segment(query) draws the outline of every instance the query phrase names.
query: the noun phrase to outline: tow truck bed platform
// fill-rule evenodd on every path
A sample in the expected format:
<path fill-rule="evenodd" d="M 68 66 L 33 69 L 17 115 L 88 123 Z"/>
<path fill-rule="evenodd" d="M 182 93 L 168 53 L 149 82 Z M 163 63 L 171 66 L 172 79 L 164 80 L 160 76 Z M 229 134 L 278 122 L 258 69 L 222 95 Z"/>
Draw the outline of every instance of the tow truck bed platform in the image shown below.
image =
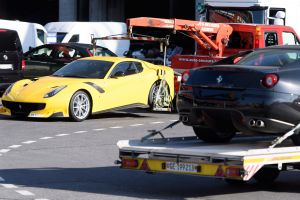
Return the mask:
<path fill-rule="evenodd" d="M 270 148 L 270 143 L 274 137 L 266 136 L 244 136 L 242 135 L 233 139 L 231 143 L 225 144 L 211 144 L 205 143 L 195 137 L 159 139 L 152 139 L 144 141 L 138 140 L 122 140 L 117 143 L 119 150 L 120 163 L 122 168 L 138 170 L 143 170 L 149 172 L 166 172 L 199 175 L 247 181 L 257 173 L 261 168 L 271 168 L 277 170 L 297 169 L 300 163 L 300 146 L 292 146 L 288 141 L 281 146 L 276 148 Z"/>

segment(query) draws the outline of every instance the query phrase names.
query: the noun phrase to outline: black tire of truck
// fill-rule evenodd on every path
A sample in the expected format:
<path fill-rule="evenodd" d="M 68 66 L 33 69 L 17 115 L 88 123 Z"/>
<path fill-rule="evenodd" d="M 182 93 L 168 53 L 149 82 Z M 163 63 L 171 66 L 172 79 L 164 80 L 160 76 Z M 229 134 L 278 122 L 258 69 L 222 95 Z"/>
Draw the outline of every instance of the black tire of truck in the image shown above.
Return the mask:
<path fill-rule="evenodd" d="M 234 137 L 236 133 L 233 131 L 228 131 L 220 132 L 212 130 L 213 129 L 205 128 L 201 127 L 193 126 L 194 133 L 195 133 L 197 137 L 205 142 L 214 143 L 227 143 Z"/>
<path fill-rule="evenodd" d="M 268 168 L 264 167 L 260 169 L 253 177 L 259 184 L 266 185 L 273 183 L 276 180 L 280 173 L 280 169 L 279 171 L 278 168 L 274 167 L 275 168 Z"/>

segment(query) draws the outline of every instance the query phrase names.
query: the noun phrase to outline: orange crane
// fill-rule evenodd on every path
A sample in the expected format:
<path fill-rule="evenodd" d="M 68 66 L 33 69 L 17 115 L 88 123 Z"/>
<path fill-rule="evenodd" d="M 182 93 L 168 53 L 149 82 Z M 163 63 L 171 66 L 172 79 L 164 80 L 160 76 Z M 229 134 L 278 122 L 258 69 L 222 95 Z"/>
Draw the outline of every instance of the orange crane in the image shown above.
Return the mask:
<path fill-rule="evenodd" d="M 232 32 L 232 28 L 230 25 L 218 23 L 202 22 L 189 20 L 177 19 L 150 18 L 148 17 L 139 17 L 137 18 L 131 18 L 127 19 L 128 33 L 130 36 L 133 32 L 133 27 L 148 27 L 157 28 L 172 29 L 175 34 L 177 30 L 178 31 L 185 31 L 191 37 L 204 49 L 208 51 L 210 55 L 221 57 L 223 56 L 223 52 L 229 40 L 229 36 L 230 36 Z"/>

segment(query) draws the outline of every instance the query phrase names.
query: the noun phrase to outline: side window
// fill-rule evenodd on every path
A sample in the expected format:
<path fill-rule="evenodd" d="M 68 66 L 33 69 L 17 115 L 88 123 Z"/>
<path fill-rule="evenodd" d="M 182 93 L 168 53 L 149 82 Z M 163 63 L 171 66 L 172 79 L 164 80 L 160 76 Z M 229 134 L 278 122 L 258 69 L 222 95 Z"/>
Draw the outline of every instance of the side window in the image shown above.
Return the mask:
<path fill-rule="evenodd" d="M 114 69 L 111 76 L 115 76 L 114 75 L 123 73 L 124 77 L 125 76 L 131 75 L 139 73 L 144 70 L 143 69 L 141 63 L 137 62 L 121 62 L 123 63 L 119 63 Z"/>
<path fill-rule="evenodd" d="M 143 70 L 142 64 L 139 62 L 132 62 L 135 64 L 137 72 L 138 73 L 142 72 Z"/>
<path fill-rule="evenodd" d="M 45 47 L 46 48 L 41 48 L 34 51 L 29 54 L 30 58 L 33 59 L 38 59 L 36 60 L 42 59 L 49 58 L 52 52 L 52 49 Z"/>
<path fill-rule="evenodd" d="M 70 42 L 79 42 L 79 34 L 75 34 L 77 35 L 72 35 L 72 36 L 69 41 Z"/>
<path fill-rule="evenodd" d="M 264 36 L 265 42 L 265 47 L 276 45 L 278 45 L 278 37 L 276 32 L 265 32 Z"/>
<path fill-rule="evenodd" d="M 294 34 L 295 33 L 289 32 L 282 32 L 282 34 L 283 44 L 292 45 L 299 44 L 299 42 L 297 38 Z"/>
<path fill-rule="evenodd" d="M 129 67 L 129 64 L 132 62 L 122 62 L 118 64 L 113 70 L 110 76 L 117 76 L 115 75 L 120 76 L 122 74 L 124 76 L 126 71 Z"/>

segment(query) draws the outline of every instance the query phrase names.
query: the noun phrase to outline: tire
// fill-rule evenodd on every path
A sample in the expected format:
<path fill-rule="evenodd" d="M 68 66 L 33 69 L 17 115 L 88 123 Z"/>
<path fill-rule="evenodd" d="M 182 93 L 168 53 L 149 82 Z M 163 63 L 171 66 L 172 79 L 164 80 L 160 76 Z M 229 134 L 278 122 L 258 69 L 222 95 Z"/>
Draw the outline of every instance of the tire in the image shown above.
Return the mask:
<path fill-rule="evenodd" d="M 274 182 L 277 178 L 279 175 L 280 171 L 276 168 L 275 167 L 273 168 L 261 168 L 253 177 L 257 182 L 264 185 L 266 184 L 270 184 Z"/>
<path fill-rule="evenodd" d="M 78 122 L 85 120 L 90 115 L 91 111 L 91 101 L 89 96 L 86 92 L 82 91 L 77 91 L 72 97 L 69 104 L 69 115 L 72 120 Z"/>
<path fill-rule="evenodd" d="M 299 146 L 300 146 L 300 136 L 298 135 L 293 135 L 292 134 L 291 139 L 294 145 Z"/>
<path fill-rule="evenodd" d="M 150 111 L 151 109 L 152 111 L 154 107 L 155 97 L 156 99 L 157 92 L 159 89 L 160 81 L 156 81 L 151 87 L 148 97 L 148 102 Z M 168 88 L 165 88 L 165 90 L 168 90 Z M 166 85 L 167 87 L 169 86 L 167 85 Z"/>
<path fill-rule="evenodd" d="M 294 145 L 299 146 L 300 146 L 300 134 L 299 133 L 295 133 L 295 134 L 291 136 L 291 139 L 294 144 Z"/>
<path fill-rule="evenodd" d="M 235 132 L 233 131 L 222 132 L 218 132 L 208 128 L 198 127 L 193 126 L 194 133 L 195 133 L 198 138 L 206 142 L 215 143 L 226 143 L 230 141 L 235 135 Z"/>

